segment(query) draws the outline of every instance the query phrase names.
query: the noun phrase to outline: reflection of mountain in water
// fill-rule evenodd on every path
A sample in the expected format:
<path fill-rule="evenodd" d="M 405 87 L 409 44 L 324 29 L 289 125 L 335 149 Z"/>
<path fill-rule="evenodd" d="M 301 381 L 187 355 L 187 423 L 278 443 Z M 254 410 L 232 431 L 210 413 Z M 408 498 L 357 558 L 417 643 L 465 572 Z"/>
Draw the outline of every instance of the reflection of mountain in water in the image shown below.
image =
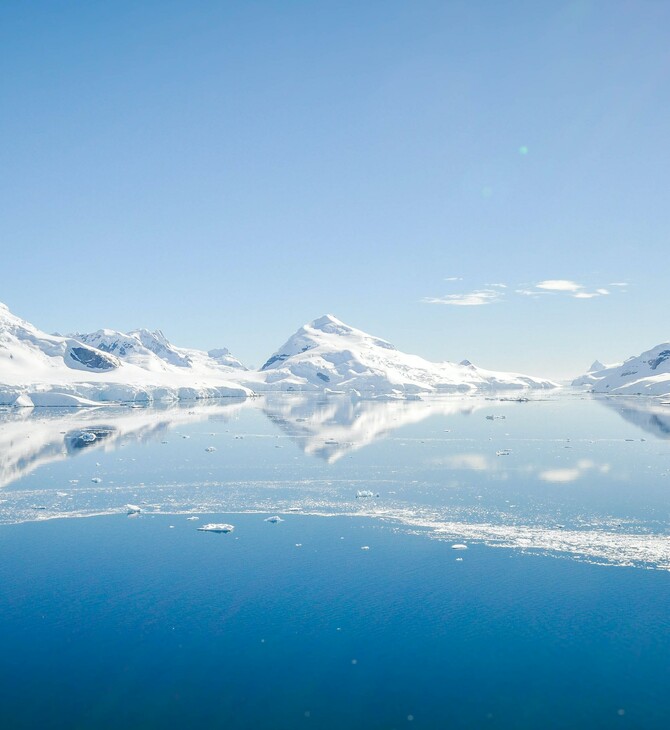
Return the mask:
<path fill-rule="evenodd" d="M 170 428 L 181 423 L 229 418 L 244 404 L 244 399 L 226 399 L 224 404 L 202 406 L 195 409 L 180 405 L 162 409 L 107 408 L 85 409 L 41 409 L 37 411 L 22 409 L 10 411 L 0 422 L 0 488 L 49 463 L 62 460 L 92 449 L 109 449 L 117 447 L 128 441 L 141 443 L 159 438 Z"/>
<path fill-rule="evenodd" d="M 443 399 L 383 401 L 358 400 L 345 397 L 301 397 L 289 398 L 279 396 L 266 398 L 264 410 L 269 419 L 280 427 L 305 453 L 316 456 L 330 463 L 334 463 L 350 451 L 359 449 L 387 435 L 392 431 L 406 425 L 417 423 L 433 415 L 467 414 L 485 406 L 482 400 Z"/>
<path fill-rule="evenodd" d="M 662 405 L 657 401 L 651 401 L 641 398 L 628 398 L 619 397 L 615 398 L 598 399 L 599 402 L 614 410 L 626 420 L 648 433 L 662 439 L 670 439 L 670 405 Z"/>

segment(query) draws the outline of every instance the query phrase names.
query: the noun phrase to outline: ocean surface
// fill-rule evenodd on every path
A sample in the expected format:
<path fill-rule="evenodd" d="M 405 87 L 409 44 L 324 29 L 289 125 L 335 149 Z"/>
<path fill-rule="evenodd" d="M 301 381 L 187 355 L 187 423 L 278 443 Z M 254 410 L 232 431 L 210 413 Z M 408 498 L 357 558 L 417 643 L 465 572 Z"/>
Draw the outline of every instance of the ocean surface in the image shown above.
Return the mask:
<path fill-rule="evenodd" d="M 381 402 L 334 396 L 275 396 L 245 401 L 222 400 L 164 408 L 28 409 L 0 411 L 0 728 L 468 728 L 668 728 L 670 722 L 670 406 L 648 399 L 600 398 L 574 393 L 520 402 L 501 396 Z M 230 523 L 235 529 L 227 534 L 199 531 L 207 523 Z"/>

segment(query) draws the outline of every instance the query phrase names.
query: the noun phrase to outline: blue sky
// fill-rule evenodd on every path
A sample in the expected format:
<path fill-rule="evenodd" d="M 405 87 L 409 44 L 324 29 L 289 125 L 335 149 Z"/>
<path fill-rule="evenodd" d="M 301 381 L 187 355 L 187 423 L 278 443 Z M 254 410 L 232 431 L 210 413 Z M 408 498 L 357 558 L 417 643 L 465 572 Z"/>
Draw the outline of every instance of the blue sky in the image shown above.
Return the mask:
<path fill-rule="evenodd" d="M 5 2 L 0 7 L 0 244 L 3 260 L 0 301 L 47 332 L 159 326 L 176 344 L 206 348 L 225 345 L 247 363 L 259 364 L 302 323 L 326 312 L 433 360 L 468 358 L 481 366 L 563 377 L 579 374 L 594 358 L 617 361 L 669 338 L 670 54 L 670 3 L 657 1 L 481 2 L 121 2 Z"/>

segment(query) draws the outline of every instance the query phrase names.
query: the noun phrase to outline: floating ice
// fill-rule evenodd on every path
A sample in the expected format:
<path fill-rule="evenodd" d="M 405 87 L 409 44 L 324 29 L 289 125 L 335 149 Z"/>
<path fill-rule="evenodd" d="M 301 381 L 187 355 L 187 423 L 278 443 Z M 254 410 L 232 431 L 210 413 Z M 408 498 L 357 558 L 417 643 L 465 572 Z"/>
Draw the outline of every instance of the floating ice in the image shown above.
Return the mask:
<path fill-rule="evenodd" d="M 456 544 L 452 544 L 451 548 L 455 550 L 466 550 L 468 546 L 462 543 L 454 543 Z"/>
<path fill-rule="evenodd" d="M 198 531 L 202 531 L 220 533 L 229 533 L 234 530 L 234 526 L 230 524 L 222 523 L 209 523 L 197 528 Z"/>
<path fill-rule="evenodd" d="M 378 496 L 380 495 L 375 495 L 372 491 L 368 490 L 358 490 L 356 494 L 356 498 L 368 498 Z"/>
<path fill-rule="evenodd" d="M 264 521 L 266 522 L 273 523 L 277 523 L 285 521 L 279 516 L 277 515 L 266 518 Z"/>
<path fill-rule="evenodd" d="M 130 514 L 138 514 L 142 511 L 141 510 L 140 506 L 132 504 L 126 504 L 127 513 Z"/>

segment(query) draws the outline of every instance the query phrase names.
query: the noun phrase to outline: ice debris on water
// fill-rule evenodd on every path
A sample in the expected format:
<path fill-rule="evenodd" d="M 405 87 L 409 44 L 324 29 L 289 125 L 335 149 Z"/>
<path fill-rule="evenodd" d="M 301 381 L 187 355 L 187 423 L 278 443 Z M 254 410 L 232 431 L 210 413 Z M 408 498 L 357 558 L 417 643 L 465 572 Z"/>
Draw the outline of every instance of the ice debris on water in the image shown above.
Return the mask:
<path fill-rule="evenodd" d="M 507 456 L 511 454 L 511 450 L 509 449 L 502 449 L 497 451 L 496 452 L 496 456 Z"/>
<path fill-rule="evenodd" d="M 99 477 L 94 477 L 90 480 L 94 483 L 101 483 L 102 481 L 103 480 Z"/>
<path fill-rule="evenodd" d="M 199 517 L 197 516 L 191 516 L 186 518 L 188 522 L 189 521 L 195 521 L 199 520 Z"/>
<path fill-rule="evenodd" d="M 216 447 L 212 446 L 208 446 L 210 447 L 206 447 L 205 450 L 207 452 L 214 452 L 216 451 Z"/>
<path fill-rule="evenodd" d="M 140 506 L 132 504 L 126 504 L 127 513 L 130 515 L 131 514 L 138 514 L 142 511 L 141 510 Z"/>
<path fill-rule="evenodd" d="M 277 523 L 285 521 L 279 516 L 277 515 L 273 516 L 270 516 L 263 521 L 267 522 L 272 523 Z"/>
<path fill-rule="evenodd" d="M 220 533 L 229 533 L 234 530 L 234 526 L 230 524 L 224 523 L 209 523 L 197 528 L 198 531 L 202 531 Z"/>
<path fill-rule="evenodd" d="M 457 544 L 452 544 L 451 548 L 455 550 L 466 550 L 468 546 L 462 543 L 455 543 Z"/>

